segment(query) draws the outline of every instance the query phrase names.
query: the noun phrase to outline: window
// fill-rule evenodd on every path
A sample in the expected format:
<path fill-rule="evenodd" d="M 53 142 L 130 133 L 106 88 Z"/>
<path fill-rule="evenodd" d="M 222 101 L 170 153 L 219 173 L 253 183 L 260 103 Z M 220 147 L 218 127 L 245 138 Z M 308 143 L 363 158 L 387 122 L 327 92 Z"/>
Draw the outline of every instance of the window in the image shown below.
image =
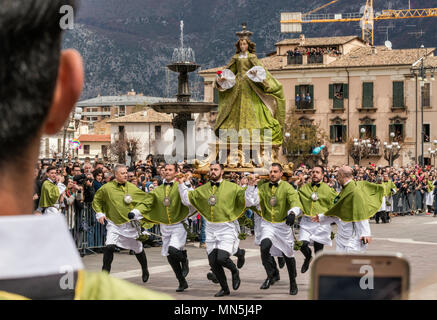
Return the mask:
<path fill-rule="evenodd" d="M 430 124 L 423 124 L 424 140 L 424 142 L 430 142 Z"/>
<path fill-rule="evenodd" d="M 361 139 L 365 139 L 376 138 L 376 125 L 369 124 L 359 125 L 359 135 Z M 364 128 L 366 132 L 362 133 L 361 134 L 361 129 Z"/>
<path fill-rule="evenodd" d="M 372 108 L 374 107 L 373 102 L 373 82 L 363 82 L 362 99 L 362 107 L 365 108 Z"/>
<path fill-rule="evenodd" d="M 332 143 L 343 143 L 347 141 L 347 126 L 339 124 L 335 124 L 330 126 L 330 139 Z"/>
<path fill-rule="evenodd" d="M 89 155 L 90 153 L 90 145 L 84 145 L 84 154 Z"/>
<path fill-rule="evenodd" d="M 390 135 L 392 132 L 396 135 L 393 137 L 390 136 L 390 141 L 401 142 L 405 141 L 404 140 L 404 124 L 402 123 L 397 123 L 393 124 L 391 124 L 390 123 L 389 128 Z"/>
<path fill-rule="evenodd" d="M 394 81 L 393 84 L 393 108 L 404 108 L 404 82 L 402 81 Z"/>
<path fill-rule="evenodd" d="M 161 126 L 155 126 L 155 139 L 157 140 L 161 139 Z"/>
<path fill-rule="evenodd" d="M 341 83 L 339 84 L 330 84 L 329 87 L 329 98 L 333 100 L 333 108 L 336 109 L 343 109 L 344 107 L 344 99 L 348 99 L 348 84 L 345 84 Z"/>
<path fill-rule="evenodd" d="M 119 116 L 124 116 L 126 112 L 126 107 L 124 106 L 119 106 Z"/>
<path fill-rule="evenodd" d="M 314 105 L 314 86 L 312 85 L 298 85 L 300 86 L 295 86 L 295 104 L 297 109 L 313 109 Z"/>
<path fill-rule="evenodd" d="M 106 145 L 102 145 L 101 148 L 102 157 L 106 157 L 107 155 L 107 149 L 108 147 Z"/>
<path fill-rule="evenodd" d="M 218 90 L 217 88 L 213 88 L 213 102 L 216 104 L 220 103 L 219 102 L 219 97 Z"/>
<path fill-rule="evenodd" d="M 429 82 L 427 83 L 423 83 L 425 84 L 421 87 L 422 105 L 424 107 L 429 107 L 431 106 L 430 101 L 430 89 L 431 87 Z"/>

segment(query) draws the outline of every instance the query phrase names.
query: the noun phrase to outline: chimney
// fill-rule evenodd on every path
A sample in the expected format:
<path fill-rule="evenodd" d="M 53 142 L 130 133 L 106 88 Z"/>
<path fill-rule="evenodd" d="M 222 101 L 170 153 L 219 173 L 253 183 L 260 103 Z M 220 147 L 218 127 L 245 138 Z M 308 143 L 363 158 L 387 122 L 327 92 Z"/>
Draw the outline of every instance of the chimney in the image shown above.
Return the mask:
<path fill-rule="evenodd" d="M 372 54 L 377 54 L 377 48 L 374 46 L 370 47 L 372 48 Z"/>

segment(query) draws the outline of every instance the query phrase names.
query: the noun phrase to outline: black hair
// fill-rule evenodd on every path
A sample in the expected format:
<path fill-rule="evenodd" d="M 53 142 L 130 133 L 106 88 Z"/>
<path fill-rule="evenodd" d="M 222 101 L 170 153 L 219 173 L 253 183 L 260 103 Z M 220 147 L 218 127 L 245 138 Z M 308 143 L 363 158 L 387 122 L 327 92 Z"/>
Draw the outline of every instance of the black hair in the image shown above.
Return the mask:
<path fill-rule="evenodd" d="M 166 163 L 164 166 L 164 168 L 169 165 L 169 166 L 173 166 L 176 173 L 177 171 L 178 173 L 178 165 L 175 163 Z"/>
<path fill-rule="evenodd" d="M 16 161 L 23 158 L 23 154 L 34 141 L 35 137 L 40 130 L 48 114 L 51 104 L 57 79 L 61 45 L 61 32 L 60 21 L 63 15 L 59 9 L 64 5 L 69 5 L 75 8 L 75 0 L 1 0 L 0 21 L 0 112 L 2 116 L 0 127 L 0 166 L 11 161 Z"/>
<path fill-rule="evenodd" d="M 324 174 L 325 172 L 325 170 L 322 165 L 315 165 L 311 168 L 313 169 L 318 168 L 316 167 L 320 168 L 322 173 Z"/>
<path fill-rule="evenodd" d="M 223 171 L 224 169 L 224 165 L 221 163 L 213 163 L 209 166 L 215 165 L 219 165 L 221 170 Z"/>
<path fill-rule="evenodd" d="M 53 166 L 49 166 L 46 171 L 46 173 L 47 173 L 52 170 L 57 170 L 57 167 Z"/>
<path fill-rule="evenodd" d="M 271 166 L 272 168 L 274 166 L 279 168 L 280 171 L 283 172 L 283 169 L 281 164 L 277 163 L 272 163 Z"/>

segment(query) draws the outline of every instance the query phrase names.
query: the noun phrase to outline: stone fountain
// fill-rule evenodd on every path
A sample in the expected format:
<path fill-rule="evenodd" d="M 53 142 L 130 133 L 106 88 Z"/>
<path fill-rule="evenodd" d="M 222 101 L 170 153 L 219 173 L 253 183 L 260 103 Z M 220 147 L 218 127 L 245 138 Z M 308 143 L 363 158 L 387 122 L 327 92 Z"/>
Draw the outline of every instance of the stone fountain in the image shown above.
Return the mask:
<path fill-rule="evenodd" d="M 190 99 L 191 94 L 189 88 L 188 73 L 196 71 L 201 66 L 195 63 L 194 51 L 189 47 L 184 47 L 184 35 L 183 31 L 184 25 L 182 20 L 180 26 L 181 30 L 180 41 L 180 47 L 174 49 L 171 64 L 167 65 L 167 68 L 174 72 L 179 73 L 178 80 L 178 91 L 176 95 L 178 101 L 174 102 L 161 102 L 150 105 L 156 112 L 165 113 L 171 113 L 176 114 L 172 122 L 173 127 L 180 130 L 184 133 L 185 145 L 185 157 L 187 150 L 187 122 L 192 120 L 191 115 L 194 113 L 206 113 L 217 107 L 217 104 L 205 102 L 191 102 Z"/>

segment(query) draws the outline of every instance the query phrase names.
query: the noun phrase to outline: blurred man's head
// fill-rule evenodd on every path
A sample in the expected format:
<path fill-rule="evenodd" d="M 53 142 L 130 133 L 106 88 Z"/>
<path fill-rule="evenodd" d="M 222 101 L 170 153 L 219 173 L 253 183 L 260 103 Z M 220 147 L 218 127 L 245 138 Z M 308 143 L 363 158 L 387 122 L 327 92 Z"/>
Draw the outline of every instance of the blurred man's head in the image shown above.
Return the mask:
<path fill-rule="evenodd" d="M 312 182 L 317 183 L 319 183 L 323 178 L 323 168 L 319 166 L 314 166 L 311 172 L 311 178 Z"/>
<path fill-rule="evenodd" d="M 168 182 L 170 182 L 174 180 L 177 173 L 177 165 L 175 164 L 166 164 L 165 167 L 165 180 Z"/>
<path fill-rule="evenodd" d="M 49 179 L 53 182 L 57 182 L 56 181 L 57 170 L 56 167 L 52 166 L 48 167 L 46 174 Z"/>
<path fill-rule="evenodd" d="M 269 178 L 271 182 L 275 183 L 279 181 L 282 178 L 283 174 L 283 170 L 282 166 L 278 163 L 273 163 L 271 166 L 269 173 Z"/>
<path fill-rule="evenodd" d="M 63 15 L 59 13 L 62 5 L 69 5 L 74 6 L 75 0 L 2 0 L 0 6 L 0 97 L 0 113 L 2 117 L 0 128 L 0 171 L 6 171 L 6 167 L 13 165 L 26 165 L 32 159 L 37 159 L 40 137 L 44 134 L 51 135 L 56 134 L 64 124 L 81 93 L 83 82 L 83 69 L 81 57 L 76 51 L 68 50 L 61 52 L 61 34 L 60 21 Z"/>
<path fill-rule="evenodd" d="M 339 183 L 343 186 L 349 181 L 353 178 L 353 171 L 351 167 L 347 166 L 343 166 L 338 170 L 337 175 L 337 179 Z"/>
<path fill-rule="evenodd" d="M 116 165 L 114 169 L 115 178 L 118 183 L 123 184 L 127 181 L 127 167 L 124 165 L 118 164 L 120 165 Z"/>
<path fill-rule="evenodd" d="M 210 172 L 209 174 L 210 180 L 214 181 L 218 181 L 221 180 L 224 173 L 224 167 L 223 165 L 218 163 L 215 163 L 210 165 Z"/>

